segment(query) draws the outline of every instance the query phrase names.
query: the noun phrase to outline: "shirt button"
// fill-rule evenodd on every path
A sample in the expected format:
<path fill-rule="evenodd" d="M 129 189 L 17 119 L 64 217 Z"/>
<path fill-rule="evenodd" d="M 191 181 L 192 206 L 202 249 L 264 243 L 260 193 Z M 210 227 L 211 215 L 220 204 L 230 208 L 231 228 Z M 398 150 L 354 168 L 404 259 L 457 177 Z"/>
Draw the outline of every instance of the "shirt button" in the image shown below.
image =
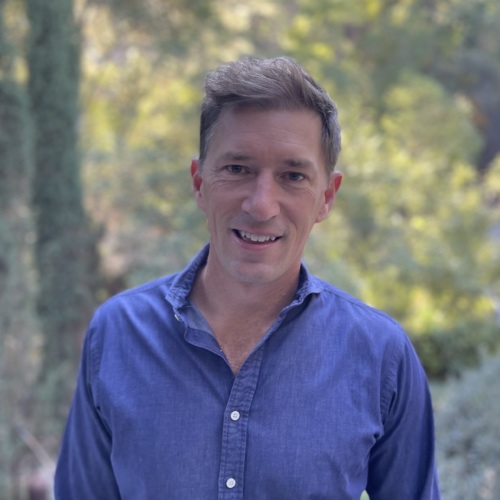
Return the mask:
<path fill-rule="evenodd" d="M 240 413 L 238 411 L 234 411 L 230 414 L 230 418 L 234 421 L 238 421 L 240 417 Z"/>
<path fill-rule="evenodd" d="M 227 478 L 226 484 L 227 488 L 231 489 L 235 487 L 236 483 L 236 480 L 233 478 L 229 478 L 228 480 Z"/>
<path fill-rule="evenodd" d="M 178 321 L 180 321 L 180 319 L 178 315 L 176 314 L 174 314 L 175 319 Z"/>

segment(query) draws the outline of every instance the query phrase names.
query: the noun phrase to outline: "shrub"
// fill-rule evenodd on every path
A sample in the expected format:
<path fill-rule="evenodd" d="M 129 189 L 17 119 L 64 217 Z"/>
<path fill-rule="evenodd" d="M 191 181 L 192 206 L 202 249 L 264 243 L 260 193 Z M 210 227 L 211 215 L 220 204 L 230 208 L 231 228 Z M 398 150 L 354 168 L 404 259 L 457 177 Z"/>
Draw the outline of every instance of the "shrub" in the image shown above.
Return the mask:
<path fill-rule="evenodd" d="M 469 320 L 461 322 L 449 330 L 433 330 L 421 335 L 410 335 L 411 340 L 419 356 L 428 377 L 435 380 L 444 380 L 450 376 L 459 376 L 464 369 L 474 367 L 480 364 L 482 352 L 495 352 L 500 348 L 499 323 L 490 320 L 480 321 Z"/>
<path fill-rule="evenodd" d="M 436 411 L 437 454 L 443 500 L 487 500 L 497 498 L 500 483 L 500 357 L 484 360 L 480 367 L 475 370 L 464 373 L 461 379 L 451 382 L 446 389 L 442 406 Z"/>

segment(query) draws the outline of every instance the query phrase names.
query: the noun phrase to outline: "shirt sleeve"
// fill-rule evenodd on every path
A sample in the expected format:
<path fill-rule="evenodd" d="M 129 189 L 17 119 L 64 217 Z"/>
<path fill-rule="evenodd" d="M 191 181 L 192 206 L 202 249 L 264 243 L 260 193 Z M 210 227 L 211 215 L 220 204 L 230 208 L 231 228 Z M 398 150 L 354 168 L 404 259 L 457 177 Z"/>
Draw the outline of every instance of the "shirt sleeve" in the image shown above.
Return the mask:
<path fill-rule="evenodd" d="M 85 339 L 76 390 L 70 410 L 63 438 L 55 476 L 55 500 L 87 500 L 91 498 L 97 500 L 112 500 L 120 497 L 111 462 L 112 436 L 99 415 L 99 409 L 95 402 L 92 371 L 98 364 L 96 353 L 92 351 L 93 329 L 91 325 Z"/>
<path fill-rule="evenodd" d="M 371 500 L 398 498 L 409 500 L 433 500 L 440 499 L 438 480 L 436 470 L 434 446 L 434 427 L 432 403 L 425 374 L 415 352 L 405 334 L 400 347 L 389 362 L 390 368 L 386 394 L 382 394 L 384 432 L 373 448 L 370 457 L 367 490 Z"/>

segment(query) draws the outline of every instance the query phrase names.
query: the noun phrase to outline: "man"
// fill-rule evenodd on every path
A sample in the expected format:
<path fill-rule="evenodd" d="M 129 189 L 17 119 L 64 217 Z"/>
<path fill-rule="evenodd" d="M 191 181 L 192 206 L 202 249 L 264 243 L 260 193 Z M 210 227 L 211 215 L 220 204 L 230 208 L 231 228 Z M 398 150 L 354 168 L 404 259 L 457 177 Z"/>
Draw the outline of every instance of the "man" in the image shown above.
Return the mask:
<path fill-rule="evenodd" d="M 270 60 L 245 59 L 223 66 L 207 76 L 201 118 L 200 157 L 191 164 L 193 192 L 200 209 L 205 213 L 211 241 L 184 271 L 121 294 L 106 302 L 93 317 L 85 342 L 78 385 L 66 429 L 56 476 L 56 499 L 306 499 L 358 499 L 365 488 L 373 499 L 439 499 L 434 457 L 432 409 L 425 376 L 408 339 L 395 321 L 309 274 L 301 262 L 303 248 L 314 224 L 326 218 L 341 183 L 341 174 L 333 170 L 341 147 L 336 107 L 325 91 L 292 60 L 284 57 Z"/>

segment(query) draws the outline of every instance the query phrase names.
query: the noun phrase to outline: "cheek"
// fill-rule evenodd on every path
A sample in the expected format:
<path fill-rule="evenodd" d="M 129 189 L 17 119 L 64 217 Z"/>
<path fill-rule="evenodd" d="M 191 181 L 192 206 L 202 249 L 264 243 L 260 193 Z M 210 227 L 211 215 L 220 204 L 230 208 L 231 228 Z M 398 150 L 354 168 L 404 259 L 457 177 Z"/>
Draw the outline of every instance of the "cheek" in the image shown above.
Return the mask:
<path fill-rule="evenodd" d="M 328 203 L 324 194 L 322 194 L 319 198 L 316 204 L 315 211 L 316 215 L 314 219 L 314 223 L 317 223 L 323 221 L 327 216 L 329 212 L 330 205 Z"/>
<path fill-rule="evenodd" d="M 212 185 L 210 189 L 201 189 L 199 196 L 198 205 L 204 212 L 209 217 L 217 219 L 225 219 L 233 217 L 240 213 L 243 201 L 237 189 L 230 185 L 225 184 L 221 185 Z"/>
<path fill-rule="evenodd" d="M 195 198 L 198 206 L 203 213 L 208 217 L 215 212 L 218 205 L 218 201 L 217 191 L 213 189 L 209 182 L 204 182 L 200 187 L 200 188 L 195 194 Z"/>
<path fill-rule="evenodd" d="M 291 220 L 296 228 L 297 232 L 301 238 L 307 238 L 315 222 L 315 215 L 317 214 L 316 207 L 305 208 L 303 205 L 297 204 L 294 209 L 293 213 L 290 213 Z"/>
<path fill-rule="evenodd" d="M 324 202 L 324 197 L 320 196 L 316 193 L 310 193 L 299 200 L 295 200 L 293 207 L 295 219 L 302 227 L 302 231 L 310 231 L 315 223 L 319 222 L 325 218 L 328 212 L 326 205 Z"/>

